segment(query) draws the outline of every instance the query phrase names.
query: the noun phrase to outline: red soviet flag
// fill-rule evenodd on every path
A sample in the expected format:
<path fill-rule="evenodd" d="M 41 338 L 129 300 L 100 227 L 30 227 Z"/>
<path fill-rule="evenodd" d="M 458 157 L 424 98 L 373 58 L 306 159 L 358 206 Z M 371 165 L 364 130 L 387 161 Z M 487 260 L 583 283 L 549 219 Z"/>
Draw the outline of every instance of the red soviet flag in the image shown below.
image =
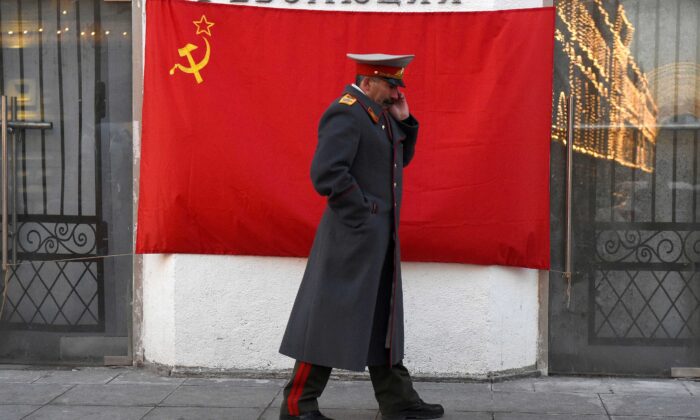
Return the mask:
<path fill-rule="evenodd" d="M 294 10 L 188 2 L 181 0 L 148 0 L 147 9 L 146 54 L 137 246 L 138 253 L 189 253 L 306 256 L 326 201 L 312 189 L 308 170 L 316 145 L 316 129 L 321 113 L 354 77 L 354 63 L 346 58 L 347 52 L 362 53 L 416 54 L 416 58 L 406 70 L 404 91 L 412 111 L 421 124 L 414 160 L 406 171 L 400 236 L 404 260 L 510 265 L 537 268 L 549 268 L 549 156 L 554 8 L 545 8 L 483 12 L 437 13 L 371 13 Z"/>

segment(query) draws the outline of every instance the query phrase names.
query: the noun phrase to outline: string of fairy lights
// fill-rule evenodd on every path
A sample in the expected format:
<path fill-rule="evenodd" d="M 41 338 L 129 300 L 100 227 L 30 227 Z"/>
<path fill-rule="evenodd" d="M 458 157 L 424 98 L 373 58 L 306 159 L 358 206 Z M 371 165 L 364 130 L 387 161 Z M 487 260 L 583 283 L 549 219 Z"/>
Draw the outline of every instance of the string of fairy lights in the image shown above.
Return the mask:
<path fill-rule="evenodd" d="M 21 31 L 22 34 L 27 35 L 34 33 L 44 33 L 44 28 L 39 28 L 34 31 L 26 30 Z M 79 33 L 83 36 L 88 36 L 86 35 L 94 36 L 98 33 L 94 31 L 82 31 Z M 69 26 L 62 29 L 56 30 L 56 34 L 68 33 L 70 30 Z M 19 35 L 20 32 L 10 30 L 5 33 L 8 35 Z M 110 35 L 112 31 L 108 30 L 100 31 L 106 35 Z M 124 36 L 128 36 L 128 32 L 125 31 L 121 34 Z"/>
<path fill-rule="evenodd" d="M 25 30 L 18 32 L 10 30 L 5 33 L 10 36 L 15 35 L 19 35 L 20 33 L 24 35 L 39 34 L 44 32 L 44 28 L 39 28 L 33 31 Z M 80 34 L 82 36 L 94 36 L 98 33 L 95 31 L 81 31 Z M 56 30 L 56 34 L 60 35 L 66 33 L 70 33 L 70 27 L 66 27 L 62 29 Z M 105 35 L 109 35 L 113 33 L 109 30 L 100 31 Z M 121 33 L 124 36 L 128 36 L 129 32 L 125 31 Z"/>
<path fill-rule="evenodd" d="M 28 36 L 37 35 L 45 35 L 49 33 L 54 33 L 57 35 L 72 34 L 76 29 L 69 26 L 62 26 L 48 31 L 46 28 L 38 25 L 30 29 L 12 29 L 3 31 L 3 43 L 8 42 L 12 42 L 12 40 L 4 37 L 18 37 L 22 35 Z M 131 34 L 127 31 L 117 32 L 107 29 L 98 31 L 91 29 L 87 30 L 82 30 L 79 32 L 80 36 L 89 37 L 119 35 L 127 37 Z M 62 10 L 61 15 L 68 15 L 68 10 Z"/>
<path fill-rule="evenodd" d="M 557 13 L 563 27 L 555 29 L 555 38 L 563 53 L 569 58 L 568 71 L 569 92 L 574 94 L 574 126 L 578 128 L 573 134 L 573 150 L 602 159 L 612 160 L 622 165 L 649 172 L 653 171 L 658 109 L 647 79 L 638 67 L 630 49 L 634 31 L 622 5 L 618 7 L 614 23 L 600 0 L 588 1 L 573 0 L 558 3 Z M 568 104 L 564 91 L 554 97 L 556 109 L 552 130 L 554 140 L 566 143 L 567 112 Z"/>

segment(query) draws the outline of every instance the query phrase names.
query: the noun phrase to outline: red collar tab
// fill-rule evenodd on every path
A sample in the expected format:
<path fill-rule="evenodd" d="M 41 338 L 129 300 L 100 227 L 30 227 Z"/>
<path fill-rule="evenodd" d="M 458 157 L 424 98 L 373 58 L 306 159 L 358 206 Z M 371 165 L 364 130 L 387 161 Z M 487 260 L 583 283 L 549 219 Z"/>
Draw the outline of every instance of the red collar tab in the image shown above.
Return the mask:
<path fill-rule="evenodd" d="M 379 122 L 379 117 L 374 111 L 371 106 L 367 106 L 362 103 L 361 101 L 357 101 L 361 106 L 368 114 L 371 119 L 375 124 Z"/>

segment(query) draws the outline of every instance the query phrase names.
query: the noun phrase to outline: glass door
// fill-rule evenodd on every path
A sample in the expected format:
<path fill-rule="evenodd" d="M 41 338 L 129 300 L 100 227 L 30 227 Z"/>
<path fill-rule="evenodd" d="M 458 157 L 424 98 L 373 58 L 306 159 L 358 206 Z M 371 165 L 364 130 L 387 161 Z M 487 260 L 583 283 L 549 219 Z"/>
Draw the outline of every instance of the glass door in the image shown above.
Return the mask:
<path fill-rule="evenodd" d="M 2 284 L 4 304 L 0 321 L 0 359 L 7 361 L 55 361 L 102 363 L 105 356 L 129 356 L 130 287 L 132 276 L 132 174 L 131 19 L 130 4 L 97 0 L 0 0 L 0 87 L 7 98 L 7 154 L 8 222 L 6 231 L 8 264 Z"/>
<path fill-rule="evenodd" d="M 571 213 L 573 226 L 571 282 L 559 273 L 550 274 L 550 370 L 555 373 L 603 373 L 669 376 L 673 367 L 700 367 L 700 177 L 699 171 L 700 101 L 700 0 L 563 0 L 557 2 L 552 163 L 552 257 L 554 270 L 565 270 L 566 220 L 565 191 L 568 97 L 573 94 L 573 180 Z"/>

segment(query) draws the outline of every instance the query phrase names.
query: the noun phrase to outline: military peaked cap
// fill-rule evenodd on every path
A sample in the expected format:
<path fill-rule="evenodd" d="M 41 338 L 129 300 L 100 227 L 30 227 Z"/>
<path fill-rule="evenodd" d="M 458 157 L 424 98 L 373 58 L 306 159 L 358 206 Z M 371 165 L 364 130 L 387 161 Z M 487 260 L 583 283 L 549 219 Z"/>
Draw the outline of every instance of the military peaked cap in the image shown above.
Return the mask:
<path fill-rule="evenodd" d="M 415 55 L 391 55 L 378 53 L 370 54 L 356 54 L 348 53 L 347 57 L 353 60 L 357 63 L 357 67 L 356 74 L 358 75 L 383 78 L 393 85 L 404 86 L 403 77 L 405 68 L 413 59 Z"/>

